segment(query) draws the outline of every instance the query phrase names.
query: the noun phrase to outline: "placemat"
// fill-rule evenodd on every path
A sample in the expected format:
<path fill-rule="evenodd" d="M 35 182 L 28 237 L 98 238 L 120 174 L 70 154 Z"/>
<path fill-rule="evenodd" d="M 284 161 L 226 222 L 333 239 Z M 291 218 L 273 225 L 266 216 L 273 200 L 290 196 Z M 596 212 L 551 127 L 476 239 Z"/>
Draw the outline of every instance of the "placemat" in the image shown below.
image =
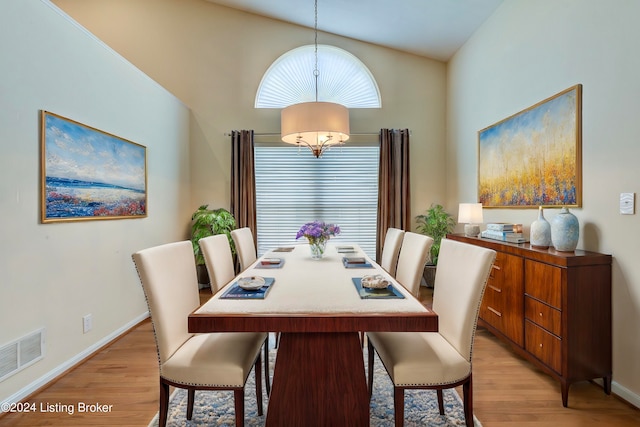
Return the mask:
<path fill-rule="evenodd" d="M 375 289 L 363 288 L 361 282 L 362 279 L 360 277 L 356 277 L 351 279 L 352 280 L 361 299 L 402 299 L 406 298 L 391 284 L 386 288 L 380 289 Z"/>
<path fill-rule="evenodd" d="M 220 297 L 220 299 L 262 299 L 266 298 L 267 294 L 270 290 L 272 286 L 276 279 L 272 277 L 264 277 L 265 285 L 261 288 L 257 290 L 245 290 L 240 287 L 236 281 L 230 288 L 223 293 Z"/>

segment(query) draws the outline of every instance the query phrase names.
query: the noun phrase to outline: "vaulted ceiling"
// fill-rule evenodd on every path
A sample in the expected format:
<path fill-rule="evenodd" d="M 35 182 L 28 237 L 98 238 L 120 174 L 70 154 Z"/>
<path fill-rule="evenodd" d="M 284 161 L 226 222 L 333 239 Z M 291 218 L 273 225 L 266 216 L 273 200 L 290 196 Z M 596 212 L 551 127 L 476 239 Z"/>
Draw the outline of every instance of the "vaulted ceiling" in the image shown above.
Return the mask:
<path fill-rule="evenodd" d="M 318 26 L 319 30 L 424 56 L 443 61 L 449 60 L 452 56 L 496 9 L 504 0 L 318 0 Z M 314 0 L 206 0 L 214 3 L 284 21 L 313 28 L 314 24 Z"/>

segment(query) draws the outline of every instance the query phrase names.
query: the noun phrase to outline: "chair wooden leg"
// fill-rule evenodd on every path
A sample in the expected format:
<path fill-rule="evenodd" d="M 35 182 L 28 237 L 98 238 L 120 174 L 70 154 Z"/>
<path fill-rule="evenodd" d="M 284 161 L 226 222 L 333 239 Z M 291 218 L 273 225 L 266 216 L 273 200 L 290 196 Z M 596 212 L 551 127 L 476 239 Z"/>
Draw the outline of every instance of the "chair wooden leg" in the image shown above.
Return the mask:
<path fill-rule="evenodd" d="M 235 425 L 238 427 L 244 427 L 244 391 L 243 387 L 238 389 L 234 389 L 234 393 L 235 419 Z"/>
<path fill-rule="evenodd" d="M 267 396 L 270 396 L 271 383 L 270 381 L 269 358 L 269 338 L 267 335 L 267 338 L 264 344 L 264 370 L 265 384 Z"/>
<path fill-rule="evenodd" d="M 374 349 L 373 345 L 369 339 L 367 345 L 368 351 L 368 384 L 369 398 L 371 401 L 373 385 L 374 367 Z"/>
<path fill-rule="evenodd" d="M 168 407 L 169 401 L 169 384 L 165 383 L 160 377 L 160 389 L 159 412 L 159 427 L 165 427 L 167 422 Z"/>
<path fill-rule="evenodd" d="M 263 416 L 263 409 L 262 386 L 262 362 L 261 357 L 259 352 L 257 359 L 255 363 L 255 375 L 256 397 L 257 407 L 259 416 Z"/>
<path fill-rule="evenodd" d="M 186 415 L 187 420 L 191 420 L 192 419 L 194 403 L 195 399 L 195 389 L 187 389 L 187 398 L 188 396 L 187 405 L 187 417 Z"/>
<path fill-rule="evenodd" d="M 404 388 L 394 386 L 394 402 L 395 424 L 396 427 L 402 427 L 404 424 Z"/>
<path fill-rule="evenodd" d="M 436 390 L 437 394 L 437 397 L 439 408 L 440 415 L 444 415 L 445 414 L 443 396 L 443 389 L 438 389 Z"/>
<path fill-rule="evenodd" d="M 464 411 L 466 423 L 466 427 L 474 427 L 473 414 L 473 402 L 472 381 L 472 377 L 470 373 L 468 380 L 463 384 L 463 397 Z"/>

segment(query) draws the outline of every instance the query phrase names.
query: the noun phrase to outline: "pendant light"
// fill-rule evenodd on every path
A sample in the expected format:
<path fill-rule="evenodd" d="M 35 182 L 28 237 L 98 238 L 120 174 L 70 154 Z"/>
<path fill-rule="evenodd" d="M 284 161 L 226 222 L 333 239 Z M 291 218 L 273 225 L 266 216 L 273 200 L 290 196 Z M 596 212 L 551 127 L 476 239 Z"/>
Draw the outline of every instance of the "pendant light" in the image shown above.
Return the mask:
<path fill-rule="evenodd" d="M 335 103 L 318 101 L 318 79 L 319 75 L 318 64 L 317 20 L 317 0 L 315 0 L 315 21 L 314 25 L 315 37 L 315 68 L 313 72 L 315 80 L 315 102 L 308 102 L 290 105 L 281 111 L 281 137 L 284 142 L 295 145 L 308 147 L 316 158 L 320 158 L 324 151 L 337 144 L 341 144 L 349 139 L 349 115 L 348 110 L 345 106 Z"/>

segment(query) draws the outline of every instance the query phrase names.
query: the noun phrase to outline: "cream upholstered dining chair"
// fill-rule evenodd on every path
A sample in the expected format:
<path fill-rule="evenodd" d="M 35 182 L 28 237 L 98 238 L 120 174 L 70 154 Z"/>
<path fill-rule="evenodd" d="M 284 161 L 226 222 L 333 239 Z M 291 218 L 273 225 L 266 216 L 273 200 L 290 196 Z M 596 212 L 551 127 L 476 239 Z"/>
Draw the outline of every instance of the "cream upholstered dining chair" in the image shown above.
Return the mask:
<path fill-rule="evenodd" d="M 395 426 L 402 426 L 404 421 L 404 389 L 436 389 L 440 414 L 444 414 L 443 389 L 463 385 L 464 412 L 467 426 L 473 426 L 472 369 L 472 350 L 480 305 L 484 291 L 496 254 L 492 250 L 443 238 L 436 275 L 432 309 L 438 314 L 439 332 L 368 332 L 369 391 L 372 395 L 374 352 L 375 348 L 394 385 Z"/>
<path fill-rule="evenodd" d="M 391 227 L 387 229 L 382 249 L 380 260 L 380 266 L 392 276 L 395 278 L 398 259 L 405 231 Z M 364 344 L 364 332 L 360 333 L 361 342 Z"/>
<path fill-rule="evenodd" d="M 395 277 L 397 281 L 405 287 L 413 296 L 418 297 L 420 284 L 424 271 L 424 267 L 428 259 L 429 253 L 434 239 L 428 236 L 412 232 L 405 232 L 403 238 L 400 250 Z"/>
<path fill-rule="evenodd" d="M 225 234 L 219 234 L 200 239 L 198 243 L 201 249 L 207 270 L 210 279 L 211 289 L 214 294 L 235 278 L 235 274 L 232 253 L 228 238 Z M 270 395 L 269 364 L 269 350 L 268 333 L 264 345 L 264 370 L 267 395 Z"/>
<path fill-rule="evenodd" d="M 398 259 L 405 231 L 392 227 L 387 230 L 382 250 L 380 265 L 384 269 L 395 278 Z"/>
<path fill-rule="evenodd" d="M 137 252 L 132 255 L 144 292 L 151 317 L 158 354 L 160 379 L 159 426 L 166 426 L 170 385 L 188 390 L 187 420 L 192 418 L 195 390 L 232 390 L 234 394 L 236 426 L 244 426 L 244 387 L 251 369 L 255 366 L 258 413 L 262 414 L 261 354 L 260 349 L 265 339 L 265 333 L 218 333 L 198 334 L 188 333 L 188 315 L 200 305 L 196 269 L 191 241 L 182 241 L 154 247 Z"/>
<path fill-rule="evenodd" d="M 252 231 L 247 227 L 236 229 L 231 231 L 231 235 L 234 242 L 240 266 L 240 270 L 242 271 L 248 268 L 257 259 L 257 255 L 255 243 Z"/>
<path fill-rule="evenodd" d="M 243 228 L 232 230 L 231 235 L 234 242 L 240 266 L 240 271 L 244 271 L 253 263 L 257 260 L 257 253 L 253 234 L 250 228 L 244 226 Z M 279 338 L 279 334 L 276 333 L 275 342 L 275 347 L 278 347 Z M 266 347 L 265 354 L 268 355 L 268 338 Z"/>
<path fill-rule="evenodd" d="M 200 239 L 198 243 L 201 249 L 209 277 L 212 293 L 215 294 L 235 277 L 235 273 L 231 248 L 228 238 L 225 234 L 219 234 Z"/>

